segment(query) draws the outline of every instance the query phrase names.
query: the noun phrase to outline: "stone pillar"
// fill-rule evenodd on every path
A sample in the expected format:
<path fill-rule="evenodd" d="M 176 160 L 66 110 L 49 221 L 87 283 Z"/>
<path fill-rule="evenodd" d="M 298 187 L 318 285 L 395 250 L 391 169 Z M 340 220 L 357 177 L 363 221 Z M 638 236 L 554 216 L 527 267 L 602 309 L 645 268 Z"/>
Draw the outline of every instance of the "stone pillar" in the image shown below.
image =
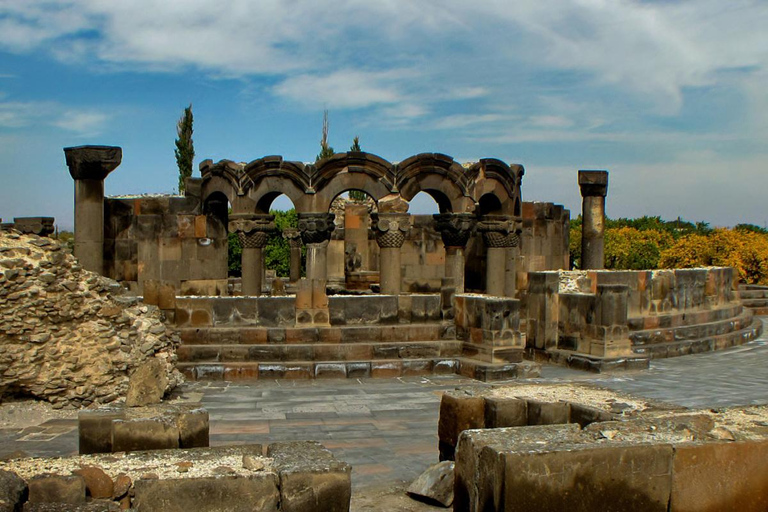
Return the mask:
<path fill-rule="evenodd" d="M 274 216 L 265 214 L 232 214 L 230 217 L 229 230 L 238 233 L 242 248 L 242 292 L 244 296 L 260 296 L 262 292 L 264 270 L 263 249 L 267 242 L 269 233 L 275 230 Z"/>
<path fill-rule="evenodd" d="M 508 258 L 507 256 L 508 248 L 515 247 L 519 244 L 519 235 L 515 232 L 513 223 L 508 216 L 500 215 L 484 215 L 477 224 L 478 231 L 482 232 L 486 248 L 486 294 L 501 297 L 505 296 L 506 290 Z"/>
<path fill-rule="evenodd" d="M 436 229 L 440 232 L 445 248 L 445 277 L 453 280 L 456 294 L 464 293 L 464 281 L 465 259 L 464 252 L 469 239 L 476 224 L 476 218 L 473 214 L 465 213 L 447 213 L 433 215 Z"/>
<path fill-rule="evenodd" d="M 103 146 L 80 146 L 64 148 L 66 163 L 75 182 L 75 239 L 74 254 L 84 269 L 103 274 L 104 268 L 104 180 L 108 174 L 121 164 L 122 152 L 121 147 Z"/>
<path fill-rule="evenodd" d="M 289 282 L 295 282 L 299 280 L 301 276 L 301 252 L 302 242 L 301 235 L 298 229 L 292 228 L 286 228 L 283 232 L 283 238 L 287 240 L 290 248 L 290 261 Z"/>
<path fill-rule="evenodd" d="M 578 175 L 578 181 L 583 199 L 582 208 L 582 242 L 581 269 L 604 269 L 604 240 L 605 200 L 608 183 L 608 172 L 601 170 L 587 171 L 579 170 Z"/>
<path fill-rule="evenodd" d="M 404 213 L 380 213 L 372 213 L 372 227 L 375 234 L 377 243 L 380 248 L 380 273 L 381 293 L 396 295 L 401 292 L 401 266 L 400 249 L 411 226 L 410 214 Z"/>
<path fill-rule="evenodd" d="M 310 213 L 298 213 L 298 227 L 303 241 L 307 246 L 307 263 L 306 276 L 308 280 L 320 280 L 325 281 L 327 278 L 327 248 L 331 235 L 335 228 L 335 214 L 331 213 L 320 213 L 310 212 Z"/>

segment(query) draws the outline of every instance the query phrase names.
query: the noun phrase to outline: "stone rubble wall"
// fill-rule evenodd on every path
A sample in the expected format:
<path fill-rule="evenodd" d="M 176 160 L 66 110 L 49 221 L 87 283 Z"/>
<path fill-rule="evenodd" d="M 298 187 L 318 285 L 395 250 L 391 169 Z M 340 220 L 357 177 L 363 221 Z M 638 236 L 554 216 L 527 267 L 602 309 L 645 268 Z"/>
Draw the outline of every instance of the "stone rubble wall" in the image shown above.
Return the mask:
<path fill-rule="evenodd" d="M 54 407 L 87 406 L 93 403 L 108 403 L 125 396 L 130 375 L 137 366 L 154 356 L 163 362 L 169 377 L 169 388 L 174 387 L 184 379 L 175 368 L 175 348 L 180 342 L 178 335 L 164 324 L 163 314 L 156 308 L 121 299 L 122 288 L 114 281 L 82 269 L 75 258 L 53 239 L 10 231 L 0 233 L 0 360 L 0 398 L 14 396 L 31 396 L 52 402 Z"/>

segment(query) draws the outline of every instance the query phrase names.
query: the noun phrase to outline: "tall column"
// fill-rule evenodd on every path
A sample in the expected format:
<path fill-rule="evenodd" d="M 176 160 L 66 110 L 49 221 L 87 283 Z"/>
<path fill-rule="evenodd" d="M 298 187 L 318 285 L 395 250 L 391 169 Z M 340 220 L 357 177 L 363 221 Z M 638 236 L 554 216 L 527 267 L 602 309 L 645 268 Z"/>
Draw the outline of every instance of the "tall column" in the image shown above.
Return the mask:
<path fill-rule="evenodd" d="M 238 233 L 242 249 L 242 293 L 246 296 L 260 296 L 262 292 L 264 269 L 263 249 L 267 242 L 269 233 L 275 230 L 274 216 L 265 214 L 232 214 L 230 217 L 229 230 Z"/>
<path fill-rule="evenodd" d="M 302 242 L 301 235 L 298 229 L 292 228 L 287 228 L 283 230 L 283 237 L 288 242 L 290 249 L 290 261 L 289 282 L 295 282 L 299 280 L 301 276 L 301 252 Z"/>
<path fill-rule="evenodd" d="M 603 170 L 579 170 L 578 175 L 578 181 L 583 199 L 582 208 L 582 244 L 581 269 L 604 269 L 604 252 L 605 198 L 607 193 L 608 179 L 608 172 Z"/>
<path fill-rule="evenodd" d="M 476 217 L 469 213 L 447 213 L 433 215 L 436 229 L 440 232 L 445 248 L 445 277 L 453 280 L 456 294 L 464 293 L 465 269 L 465 257 L 464 252 L 469 239 L 476 224 Z"/>
<path fill-rule="evenodd" d="M 335 228 L 335 214 L 331 213 L 311 213 L 298 213 L 298 227 L 303 241 L 307 246 L 307 262 L 306 277 L 310 280 L 316 279 L 327 280 L 327 248 L 331 235 Z"/>
<path fill-rule="evenodd" d="M 74 254 L 84 269 L 103 274 L 104 270 L 104 180 L 108 174 L 121 164 L 122 152 L 121 147 L 103 146 L 80 146 L 64 148 L 66 163 L 75 182 L 75 239 Z"/>
<path fill-rule="evenodd" d="M 517 246 L 519 242 L 519 237 L 514 231 L 513 223 L 508 216 L 500 215 L 484 215 L 478 223 L 477 228 L 482 234 L 486 247 L 486 294 L 501 297 L 505 296 L 507 267 L 507 254 L 508 248 Z"/>
<path fill-rule="evenodd" d="M 406 213 L 380 213 L 372 213 L 372 228 L 375 234 L 377 243 L 380 248 L 380 266 L 379 264 L 381 293 L 396 295 L 401 292 L 401 264 L 400 251 L 411 225 L 410 215 Z"/>

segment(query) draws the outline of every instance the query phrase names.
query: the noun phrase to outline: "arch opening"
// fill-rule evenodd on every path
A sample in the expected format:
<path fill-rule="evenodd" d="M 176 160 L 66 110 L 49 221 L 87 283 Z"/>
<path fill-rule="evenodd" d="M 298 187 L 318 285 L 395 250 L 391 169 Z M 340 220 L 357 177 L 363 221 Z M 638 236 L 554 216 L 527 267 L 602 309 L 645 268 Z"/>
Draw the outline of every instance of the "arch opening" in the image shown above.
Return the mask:
<path fill-rule="evenodd" d="M 498 197 L 493 194 L 485 194 L 479 199 L 478 204 L 478 211 L 480 215 L 497 214 L 502 214 L 502 210 L 503 206 L 501 202 Z"/>

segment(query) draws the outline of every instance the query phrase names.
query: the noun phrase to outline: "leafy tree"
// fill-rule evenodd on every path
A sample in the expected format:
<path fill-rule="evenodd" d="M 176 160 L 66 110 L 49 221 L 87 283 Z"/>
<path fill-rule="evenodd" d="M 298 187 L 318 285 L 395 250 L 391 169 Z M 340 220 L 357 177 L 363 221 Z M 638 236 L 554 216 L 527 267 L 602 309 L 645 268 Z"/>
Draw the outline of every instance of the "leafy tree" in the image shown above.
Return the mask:
<path fill-rule="evenodd" d="M 352 190 L 348 192 L 350 198 L 359 202 L 363 202 L 367 199 L 367 195 L 365 192 L 357 190 Z M 362 152 L 359 142 L 359 136 L 355 136 L 352 144 L 350 148 L 350 152 Z"/>
<path fill-rule="evenodd" d="M 282 277 L 289 276 L 290 272 L 290 247 L 288 242 L 283 238 L 282 233 L 286 228 L 296 228 L 298 225 L 298 215 L 294 208 L 287 211 L 270 210 L 270 214 L 275 216 L 275 222 L 277 231 L 269 236 L 264 252 L 265 265 L 267 269 L 275 270 L 277 275 Z M 304 247 L 302 250 L 302 264 L 306 257 Z"/>
<path fill-rule="evenodd" d="M 234 277 L 240 277 L 242 274 L 241 259 L 242 261 L 242 248 L 240 240 L 237 233 L 233 232 L 228 234 L 228 275 Z"/>
<path fill-rule="evenodd" d="M 335 154 L 333 149 L 328 143 L 329 122 L 328 121 L 328 110 L 324 110 L 323 120 L 322 135 L 321 142 L 320 140 L 321 149 L 320 153 L 316 157 L 316 162 L 330 157 Z"/>
<path fill-rule="evenodd" d="M 350 152 L 362 152 L 361 148 L 359 144 L 359 136 L 355 136 L 353 140 L 353 143 L 350 148 Z"/>
<path fill-rule="evenodd" d="M 762 228 L 756 225 L 752 224 L 747 224 L 741 223 L 743 224 L 738 224 L 732 228 L 736 231 L 746 232 L 750 232 L 762 234 L 768 234 L 768 229 Z"/>
<path fill-rule="evenodd" d="M 192 176 L 193 162 L 195 153 L 192 139 L 193 129 L 193 120 L 192 105 L 190 104 L 184 111 L 181 117 L 177 123 L 177 133 L 178 137 L 175 141 L 175 155 L 179 172 L 179 193 L 183 193 L 185 188 L 184 179 Z"/>

